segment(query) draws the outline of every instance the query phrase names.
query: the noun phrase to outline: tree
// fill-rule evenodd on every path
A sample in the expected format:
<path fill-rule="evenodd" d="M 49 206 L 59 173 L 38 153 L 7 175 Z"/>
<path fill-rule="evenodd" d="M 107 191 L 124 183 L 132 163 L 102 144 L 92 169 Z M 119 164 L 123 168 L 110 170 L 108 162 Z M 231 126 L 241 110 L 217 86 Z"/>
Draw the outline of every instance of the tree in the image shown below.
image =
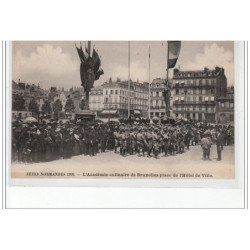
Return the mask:
<path fill-rule="evenodd" d="M 60 99 L 58 99 L 54 102 L 53 107 L 53 111 L 55 115 L 56 113 L 57 118 L 59 118 L 59 112 L 63 111 L 62 110 L 62 106 L 63 107 L 62 103 Z"/>
<path fill-rule="evenodd" d="M 83 110 L 85 109 L 85 105 L 86 105 L 85 99 L 81 99 L 81 101 L 79 105 L 79 107 L 82 111 Z"/>
<path fill-rule="evenodd" d="M 29 104 L 28 109 L 28 110 L 32 112 L 32 117 L 34 115 L 38 115 L 39 111 L 39 107 L 37 101 L 36 103 L 35 98 L 31 99 L 31 100 Z"/>
<path fill-rule="evenodd" d="M 67 113 L 71 113 L 75 111 L 75 108 L 73 100 L 70 98 L 68 98 L 65 105 L 65 112 Z"/>
<path fill-rule="evenodd" d="M 51 106 L 49 100 L 46 100 L 42 106 L 42 111 L 46 114 L 51 114 Z"/>
<path fill-rule="evenodd" d="M 12 110 L 17 111 L 21 111 L 25 110 L 25 101 L 23 97 L 24 96 L 22 96 L 18 94 L 14 94 L 13 96 L 12 103 Z"/>

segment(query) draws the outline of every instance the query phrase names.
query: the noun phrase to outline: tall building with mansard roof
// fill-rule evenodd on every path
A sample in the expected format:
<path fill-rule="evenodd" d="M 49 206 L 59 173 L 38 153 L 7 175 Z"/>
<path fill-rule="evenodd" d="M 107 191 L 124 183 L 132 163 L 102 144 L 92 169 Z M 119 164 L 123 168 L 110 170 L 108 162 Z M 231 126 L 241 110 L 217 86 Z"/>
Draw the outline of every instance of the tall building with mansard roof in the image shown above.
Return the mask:
<path fill-rule="evenodd" d="M 216 117 L 216 121 L 219 123 L 225 124 L 228 123 L 233 124 L 234 122 L 234 87 L 229 87 L 231 88 L 227 88 L 227 92 L 226 96 L 219 97 L 217 100 Z"/>
<path fill-rule="evenodd" d="M 224 72 L 224 69 L 219 67 L 215 67 L 215 69 L 209 70 L 208 68 L 204 68 L 204 70 L 190 71 L 181 71 L 175 68 L 172 83 L 172 89 L 173 105 L 172 109 L 173 115 L 177 117 L 181 117 L 198 121 L 216 122 L 216 104 L 217 100 L 221 97 L 226 96 L 227 92 L 227 79 Z"/>

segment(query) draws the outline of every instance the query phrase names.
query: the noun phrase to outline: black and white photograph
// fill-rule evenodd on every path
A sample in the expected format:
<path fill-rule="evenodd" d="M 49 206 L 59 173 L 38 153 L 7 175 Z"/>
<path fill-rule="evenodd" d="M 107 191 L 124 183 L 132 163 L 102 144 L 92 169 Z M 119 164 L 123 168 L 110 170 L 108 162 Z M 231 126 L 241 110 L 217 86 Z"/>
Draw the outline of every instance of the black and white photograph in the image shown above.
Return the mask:
<path fill-rule="evenodd" d="M 234 48 L 234 41 L 13 41 L 11 45 L 12 51 L 12 99 L 11 168 L 11 178 L 71 178 L 156 179 L 235 179 L 234 122 L 234 89 L 235 85 Z"/>

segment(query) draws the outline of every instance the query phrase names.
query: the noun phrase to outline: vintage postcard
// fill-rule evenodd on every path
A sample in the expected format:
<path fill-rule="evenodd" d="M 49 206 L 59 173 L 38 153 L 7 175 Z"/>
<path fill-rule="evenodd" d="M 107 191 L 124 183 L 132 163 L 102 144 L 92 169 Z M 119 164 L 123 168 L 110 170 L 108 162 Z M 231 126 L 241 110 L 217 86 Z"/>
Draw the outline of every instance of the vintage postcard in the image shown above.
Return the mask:
<path fill-rule="evenodd" d="M 235 150 L 235 89 L 239 83 L 235 79 L 235 42 L 231 41 L 14 41 L 10 43 L 11 69 L 11 139 L 11 162 L 10 171 L 11 179 L 86 179 L 187 180 L 232 180 L 236 179 Z"/>

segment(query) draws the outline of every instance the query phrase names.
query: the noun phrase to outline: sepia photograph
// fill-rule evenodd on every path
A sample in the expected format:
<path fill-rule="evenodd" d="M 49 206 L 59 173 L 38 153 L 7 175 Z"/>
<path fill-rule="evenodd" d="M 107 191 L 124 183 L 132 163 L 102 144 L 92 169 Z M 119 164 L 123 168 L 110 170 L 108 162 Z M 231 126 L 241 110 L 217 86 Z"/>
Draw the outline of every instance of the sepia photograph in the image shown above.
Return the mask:
<path fill-rule="evenodd" d="M 235 81 L 235 41 L 14 41 L 10 43 L 12 60 L 11 91 L 11 178 L 50 179 L 177 179 L 235 179 L 235 122 L 234 88 L 239 83 Z"/>

